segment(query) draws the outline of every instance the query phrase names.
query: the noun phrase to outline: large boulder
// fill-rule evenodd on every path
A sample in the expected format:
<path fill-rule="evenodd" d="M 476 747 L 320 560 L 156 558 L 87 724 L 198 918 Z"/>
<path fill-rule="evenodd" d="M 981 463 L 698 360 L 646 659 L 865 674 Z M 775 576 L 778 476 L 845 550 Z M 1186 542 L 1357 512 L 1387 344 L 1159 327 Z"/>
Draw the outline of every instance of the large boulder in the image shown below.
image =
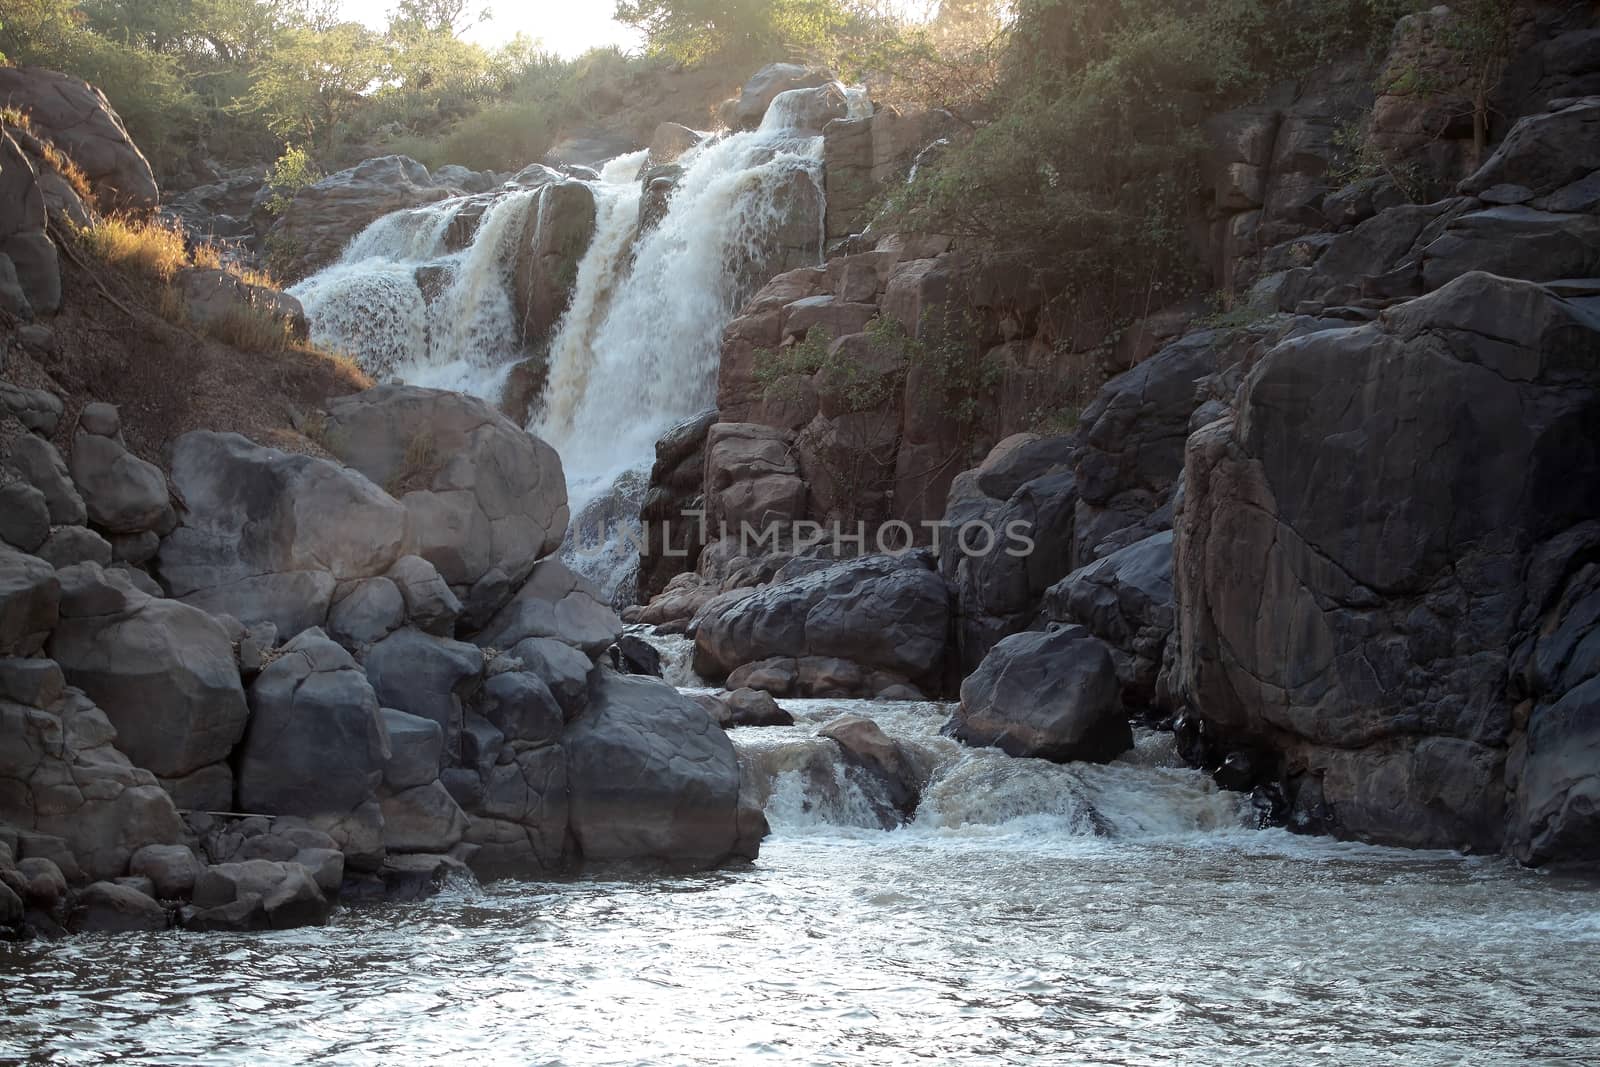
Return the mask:
<path fill-rule="evenodd" d="M 365 659 L 366 676 L 382 705 L 433 721 L 441 728 L 446 752 L 457 753 L 464 722 L 464 704 L 480 684 L 485 662 L 482 650 L 471 644 L 430 636 L 412 628 L 400 629 L 371 648 Z"/>
<path fill-rule="evenodd" d="M 258 446 L 239 435 L 196 431 L 178 439 L 172 457 L 172 484 L 183 506 L 179 526 L 160 543 L 158 570 L 170 594 L 209 611 L 229 614 L 247 625 L 270 622 L 286 635 L 324 624 L 338 583 L 383 575 L 403 553 L 407 527 L 406 509 L 361 474 L 328 461 Z"/>
<path fill-rule="evenodd" d="M 680 867 L 708 867 L 735 858 L 755 859 L 761 834 L 752 815 L 740 811 L 740 769 L 731 743 L 700 706 L 658 680 L 601 671 L 595 679 L 589 709 L 568 728 L 563 743 L 568 756 L 568 780 L 571 798 L 571 832 L 582 858 L 591 861 L 649 860 Z"/>
<path fill-rule="evenodd" d="M 146 845 L 177 843 L 185 828 L 170 798 L 148 771 L 134 767 L 114 745 L 118 734 L 103 712 L 78 690 L 68 689 L 44 709 L 0 700 L 0 822 L 26 833 L 58 837 L 70 854 L 72 870 L 93 879 L 112 879 L 125 874 L 131 855 Z"/>
<path fill-rule="evenodd" d="M 833 79 L 829 73 L 791 63 L 774 63 L 761 68 L 746 82 L 731 109 L 731 118 L 739 128 L 754 129 L 760 126 L 773 100 L 782 93 L 794 90 L 815 88 L 827 85 Z"/>
<path fill-rule="evenodd" d="M 112 405 L 88 404 L 74 439 L 69 467 L 73 479 L 87 507 L 88 517 L 95 525 L 112 534 L 136 534 L 148 531 L 164 533 L 172 528 L 174 517 L 166 479 L 159 468 L 129 452 L 121 436 L 119 416 Z"/>
<path fill-rule="evenodd" d="M 559 181 L 544 186 L 538 193 L 519 244 L 514 269 L 513 294 L 525 344 L 535 347 L 547 342 L 569 302 L 577 276 L 577 268 L 594 235 L 596 223 L 596 203 L 589 185 L 574 181 Z"/>
<path fill-rule="evenodd" d="M 239 804 L 248 812 L 312 817 L 347 814 L 373 798 L 391 754 L 377 698 L 359 666 L 344 649 L 314 629 L 285 644 L 282 654 L 263 670 L 250 689 L 250 723 L 237 759 Z"/>
<path fill-rule="evenodd" d="M 405 156 L 392 155 L 370 159 L 299 190 L 266 237 L 288 251 L 293 276 L 302 277 L 336 260 L 351 239 L 380 216 L 449 198 L 454 190 L 436 185 L 425 166 Z"/>
<path fill-rule="evenodd" d="M 722 679 L 743 665 L 775 657 L 821 657 L 848 661 L 868 670 L 936 688 L 944 663 L 949 612 L 948 594 L 944 581 L 931 569 L 925 553 L 899 557 L 873 556 L 831 565 L 767 586 L 746 597 L 710 603 L 699 619 L 694 656 L 695 671 L 707 679 Z M 873 695 L 888 682 L 865 694 Z"/>
<path fill-rule="evenodd" d="M 978 669 L 962 684 L 960 705 L 947 728 L 952 735 L 971 745 L 998 747 L 1010 755 L 1043 758 L 1058 761 L 1108 762 L 1132 746 L 1132 733 L 1121 704 L 1119 683 L 1111 657 L 1104 645 L 1081 627 L 1067 626 L 1009 636 L 994 647 Z"/>
<path fill-rule="evenodd" d="M 1156 699 L 1157 683 L 1167 644 L 1175 625 L 1172 567 L 1174 534 L 1166 530 L 1117 551 L 1073 572 L 1045 593 L 1040 614 L 1049 621 L 1080 624 L 1109 647 L 1123 690 L 1124 704 L 1131 710 L 1151 707 Z"/>
<path fill-rule="evenodd" d="M 233 863 L 216 864 L 205 869 L 194 884 L 193 905 L 179 912 L 183 927 L 198 931 L 246 931 L 289 928 L 325 924 L 333 908 L 308 868 L 300 863 L 256 859 Z"/>
<path fill-rule="evenodd" d="M 1479 194 L 1498 186 L 1519 186 L 1535 197 L 1549 194 L 1600 169 L 1600 97 L 1592 96 L 1570 101 L 1556 109 L 1520 119 L 1482 166 L 1461 183 L 1461 192 Z"/>
<path fill-rule="evenodd" d="M 135 588 L 123 572 L 85 562 L 62 571 L 61 621 L 49 640 L 48 652 L 60 665 L 68 681 L 95 699 L 117 730 L 117 746 L 138 765 L 173 783 L 211 767 L 200 793 L 178 789 L 185 806 L 225 808 L 232 799 L 226 760 L 244 732 L 247 708 L 227 630 L 207 613 L 175 601 L 153 597 Z"/>
<path fill-rule="evenodd" d="M 168 928 L 169 918 L 165 909 L 150 896 L 130 886 L 100 880 L 88 886 L 77 895 L 67 926 L 75 933 L 122 933 L 159 931 Z"/>
<path fill-rule="evenodd" d="M 43 647 L 50 631 L 58 623 L 61 588 L 55 569 L 46 561 L 16 550 L 0 541 L 0 655 L 28 655 Z"/>
<path fill-rule="evenodd" d="M 581 650 L 593 659 L 614 644 L 621 631 L 621 621 L 591 582 L 571 571 L 555 557 L 540 562 L 514 598 L 492 618 L 474 640 L 485 648 L 508 649 L 530 638 L 553 638 Z"/>
<path fill-rule="evenodd" d="M 472 589 L 487 578 L 498 587 L 513 586 L 527 576 L 535 561 L 555 551 L 565 535 L 568 517 L 565 482 L 558 456 L 548 444 L 524 431 L 483 401 L 459 393 L 388 384 L 329 402 L 326 438 L 332 453 L 401 500 L 406 513 L 408 550 L 430 562 L 463 601 L 473 602 Z"/>
<path fill-rule="evenodd" d="M 1314 332 L 1276 345 L 1244 380 L 1237 413 L 1198 431 L 1189 441 L 1175 564 L 1180 642 L 1176 681 L 1222 745 L 1264 749 L 1286 776 L 1294 814 L 1302 823 L 1365 839 L 1421 847 L 1496 849 L 1506 840 L 1508 753 L 1541 750 L 1562 728 L 1544 734 L 1537 718 L 1524 731 L 1519 692 L 1507 691 L 1508 666 L 1515 646 L 1536 630 L 1549 591 L 1532 588 L 1533 546 L 1556 545 L 1542 568 L 1559 576 L 1578 560 L 1557 538 L 1575 525 L 1600 516 L 1600 369 L 1589 356 L 1600 343 L 1600 317 L 1583 300 L 1565 301 L 1539 286 L 1474 272 L 1361 327 Z M 1540 858 L 1559 858 L 1567 847 L 1539 850 Z"/>
<path fill-rule="evenodd" d="M 36 67 L 0 67 L 0 99 L 28 116 L 31 126 L 67 155 L 88 180 L 100 208 L 109 211 L 146 211 L 157 207 L 159 191 L 150 165 L 129 136 L 121 120 L 102 92 L 78 78 Z"/>
<path fill-rule="evenodd" d="M 87 521 L 87 511 L 84 500 L 74 485 L 66 462 L 55 448 L 44 438 L 31 434 L 24 434 L 12 441 L 7 461 L 23 478 L 44 497 L 50 525 L 83 526 Z"/>
<path fill-rule="evenodd" d="M 56 247 L 48 235 L 47 205 L 32 163 L 10 134 L 0 129 L 0 280 L 0 308 L 23 319 L 54 312 L 60 307 L 62 282 Z M 0 68 L 0 76 L 9 69 Z"/>

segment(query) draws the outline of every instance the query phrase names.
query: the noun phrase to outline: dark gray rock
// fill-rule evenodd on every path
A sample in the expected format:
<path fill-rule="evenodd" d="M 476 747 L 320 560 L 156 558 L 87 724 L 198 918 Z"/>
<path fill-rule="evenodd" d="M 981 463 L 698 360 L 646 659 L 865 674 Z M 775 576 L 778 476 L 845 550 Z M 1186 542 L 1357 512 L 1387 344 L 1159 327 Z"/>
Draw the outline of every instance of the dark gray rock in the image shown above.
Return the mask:
<path fill-rule="evenodd" d="M 621 631 L 621 621 L 592 583 L 570 571 L 557 558 L 547 558 L 535 566 L 528 580 L 511 600 L 473 640 L 482 647 L 506 650 L 529 638 L 554 638 L 580 649 L 592 659 L 602 653 L 615 642 Z"/>
<path fill-rule="evenodd" d="M 437 722 L 444 734 L 447 753 L 457 749 L 456 739 L 462 727 L 464 701 L 477 689 L 485 666 L 481 649 L 464 643 L 430 636 L 409 628 L 395 632 L 368 652 L 365 663 L 367 677 L 382 704 Z"/>
<path fill-rule="evenodd" d="M 29 484 L 45 495 L 50 523 L 54 525 L 81 526 L 87 522 L 86 506 L 71 479 L 66 462 L 57 450 L 44 438 L 30 434 L 17 437 L 12 443 L 8 461 Z"/>
<path fill-rule="evenodd" d="M 556 698 L 569 720 L 583 711 L 588 702 L 588 677 L 594 667 L 590 657 L 567 643 L 551 638 L 527 638 L 516 643 L 509 653 L 510 657 L 521 662 L 527 671 L 538 676 Z"/>
<path fill-rule="evenodd" d="M 1600 169 L 1600 97 L 1589 97 L 1575 101 L 1560 109 L 1521 118 L 1482 166 L 1461 184 L 1462 192 L 1479 193 L 1498 185 L 1513 184 L 1525 186 L 1535 197 L 1551 193 Z"/>
<path fill-rule="evenodd" d="M 0 541 L 24 552 L 33 553 L 39 550 L 49 536 L 51 522 L 47 500 L 43 493 L 25 481 L 17 480 L 0 485 Z"/>
<path fill-rule="evenodd" d="M 536 746 L 558 742 L 564 725 L 564 711 L 546 684 L 535 674 L 524 672 L 505 672 L 491 677 L 484 685 L 480 703 L 481 714 L 510 742 Z"/>
<path fill-rule="evenodd" d="M 596 676 L 588 710 L 568 727 L 563 743 L 568 755 L 568 777 L 571 799 L 571 832 L 581 856 L 588 861 L 650 860 L 683 867 L 705 867 L 736 858 L 754 858 L 760 844 L 741 823 L 739 765 L 730 741 L 700 707 L 661 681 L 602 671 Z"/>
<path fill-rule="evenodd" d="M 731 719 L 727 725 L 761 727 L 793 725 L 795 720 L 791 714 L 780 707 L 769 693 L 749 688 L 740 688 L 731 692 L 723 699 L 731 712 Z"/>
<path fill-rule="evenodd" d="M 188 900 L 191 896 L 202 865 L 192 851 L 184 845 L 148 845 L 135 852 L 129 861 L 129 872 L 150 880 L 155 896 L 163 900 Z"/>
<path fill-rule="evenodd" d="M 386 798 L 382 802 L 384 825 L 384 846 L 390 852 L 444 853 L 456 845 L 463 839 L 467 825 L 467 817 L 445 787 L 436 780 L 428 784 L 409 789 Z"/>
<path fill-rule="evenodd" d="M 406 605 L 399 587 L 386 576 L 359 580 L 351 584 L 333 604 L 328 616 L 328 634 L 348 649 L 361 650 L 383 639 L 403 625 L 406 618 Z"/>
<path fill-rule="evenodd" d="M 113 555 L 112 546 L 100 535 L 82 526 L 62 526 L 56 528 L 37 551 L 37 555 L 59 570 L 81 563 L 93 563 L 102 567 L 111 567 Z"/>
<path fill-rule="evenodd" d="M 250 722 L 237 758 L 238 801 L 245 811 L 310 817 L 346 815 L 373 798 L 390 753 L 376 695 L 358 665 L 345 650 L 315 629 L 285 644 L 282 654 L 263 670 L 250 689 Z"/>
<path fill-rule="evenodd" d="M 390 755 L 384 766 L 384 783 L 392 789 L 400 790 L 428 784 L 439 777 L 444 744 L 443 730 L 439 724 L 430 719 L 389 708 L 381 708 L 380 713 L 389 741 Z"/>
<path fill-rule="evenodd" d="M 998 747 L 1009 755 L 1045 758 L 1058 762 L 1107 762 L 1132 747 L 1132 733 L 1122 707 L 1116 669 L 1105 646 L 1081 627 L 1067 626 L 1009 636 L 993 648 L 977 671 L 963 682 L 961 703 L 946 730 L 969 745 Z"/>
<path fill-rule="evenodd" d="M 694 657 L 695 672 L 711 679 L 721 679 L 742 665 L 774 657 L 831 657 L 900 676 L 902 680 L 938 679 L 944 662 L 949 610 L 947 589 L 923 553 L 901 557 L 875 556 L 836 564 L 759 590 L 745 598 L 712 603 L 699 618 Z"/>
<path fill-rule="evenodd" d="M 91 884 L 77 895 L 67 924 L 74 933 L 127 933 L 165 930 L 169 924 L 168 913 L 156 900 L 128 886 L 102 881 Z"/>

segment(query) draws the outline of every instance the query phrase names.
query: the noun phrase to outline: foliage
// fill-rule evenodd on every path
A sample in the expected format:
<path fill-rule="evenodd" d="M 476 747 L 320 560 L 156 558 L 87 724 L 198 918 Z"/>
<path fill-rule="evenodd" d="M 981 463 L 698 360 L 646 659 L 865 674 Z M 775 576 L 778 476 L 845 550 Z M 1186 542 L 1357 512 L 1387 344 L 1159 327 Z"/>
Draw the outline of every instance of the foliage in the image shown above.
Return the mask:
<path fill-rule="evenodd" d="M 374 32 L 359 24 L 346 22 L 321 30 L 299 28 L 289 31 L 279 46 L 263 61 L 247 97 L 238 107 L 242 112 L 261 115 L 274 134 L 327 148 L 337 124 L 362 103 L 362 92 L 371 89 L 384 72 L 383 57 Z"/>
<path fill-rule="evenodd" d="M 116 216 L 108 216 L 96 220 L 88 226 L 76 229 L 74 237 L 81 248 L 102 263 L 164 283 L 171 281 L 181 269 L 191 264 L 181 227 L 156 220 L 137 220 Z"/>
<path fill-rule="evenodd" d="M 1324 0 L 1295 4 L 1255 0 L 1021 0 L 998 57 L 994 88 L 995 113 L 891 199 L 885 221 L 888 227 L 954 235 L 984 246 L 1034 250 L 1038 261 L 1062 272 L 1062 287 L 1097 305 L 1103 317 L 1114 320 L 1166 302 L 1192 287 L 1200 274 L 1188 251 L 1187 219 L 1202 183 L 1202 120 L 1278 77 L 1386 32 L 1393 19 L 1392 0 Z"/>
<path fill-rule="evenodd" d="M 282 215 L 298 192 L 320 180 L 323 176 L 306 150 L 296 146 L 289 146 L 270 168 L 266 177 L 266 185 L 272 191 L 265 204 L 267 212 L 274 216 Z"/>
<path fill-rule="evenodd" d="M 915 337 L 897 320 L 883 315 L 869 324 L 868 331 L 875 345 L 897 353 L 915 383 L 918 401 L 941 410 L 954 419 L 964 436 L 979 424 L 984 408 L 984 399 L 1000 381 L 1000 367 L 984 354 L 978 323 L 969 310 L 953 302 L 933 306 L 924 312 Z"/>
<path fill-rule="evenodd" d="M 820 54 L 860 17 L 841 0 L 617 0 L 615 20 L 643 29 L 650 52 L 683 63 L 698 63 L 714 56 L 756 58 Z"/>

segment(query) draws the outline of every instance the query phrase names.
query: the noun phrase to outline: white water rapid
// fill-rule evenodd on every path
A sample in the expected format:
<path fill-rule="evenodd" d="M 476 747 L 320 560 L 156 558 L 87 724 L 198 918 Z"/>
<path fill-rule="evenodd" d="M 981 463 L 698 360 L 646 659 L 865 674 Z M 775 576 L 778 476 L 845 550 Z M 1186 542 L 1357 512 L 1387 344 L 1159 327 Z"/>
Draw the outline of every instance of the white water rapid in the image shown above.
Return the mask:
<path fill-rule="evenodd" d="M 758 130 L 707 137 L 677 160 L 681 173 L 659 224 L 640 236 L 643 151 L 621 156 L 605 165 L 591 186 L 597 211 L 595 233 L 578 266 L 570 303 L 549 344 L 547 382 L 529 428 L 554 445 L 564 461 L 576 536 L 568 546 L 568 560 L 613 594 L 635 554 L 629 542 L 657 437 L 672 424 L 709 406 L 714 401 L 721 332 L 741 305 L 772 273 L 822 259 L 824 200 L 821 172 L 822 138 L 802 127 L 813 90 L 779 94 Z M 447 245 L 454 219 L 483 197 L 456 198 L 379 218 L 353 240 L 337 263 L 291 289 L 306 308 L 317 344 L 352 355 L 375 377 L 467 392 L 497 403 L 512 364 L 523 357 L 514 294 L 514 269 L 542 190 L 507 191 L 488 207 L 469 246 L 454 252 Z M 853 113 L 867 105 L 865 94 L 851 89 L 844 94 Z"/>

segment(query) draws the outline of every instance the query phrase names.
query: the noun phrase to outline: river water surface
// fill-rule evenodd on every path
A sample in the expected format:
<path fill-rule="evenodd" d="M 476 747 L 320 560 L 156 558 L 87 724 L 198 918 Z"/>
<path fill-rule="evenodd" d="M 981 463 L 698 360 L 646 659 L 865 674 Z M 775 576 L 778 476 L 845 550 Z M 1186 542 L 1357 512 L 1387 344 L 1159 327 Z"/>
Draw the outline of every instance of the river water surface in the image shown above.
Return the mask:
<path fill-rule="evenodd" d="M 1195 773 L 1171 767 L 1164 739 L 1147 734 L 1129 759 L 1106 768 L 1064 768 L 962 749 L 936 736 L 941 708 L 796 701 L 796 728 L 735 731 L 751 780 L 766 782 L 774 831 L 756 865 L 683 877 L 592 876 L 564 882 L 462 886 L 428 902 L 344 910 L 328 928 L 250 935 L 165 933 L 0 947 L 0 1061 L 70 1063 L 500 1063 L 513 1064 L 1368 1063 L 1600 1062 L 1600 897 L 1590 880 L 1521 870 L 1499 859 L 1381 849 L 1250 829 L 1244 807 Z M 915 823 L 889 833 L 877 828 L 873 790 L 826 756 L 815 726 L 841 711 L 869 711 L 928 762 L 932 779 Z"/>

